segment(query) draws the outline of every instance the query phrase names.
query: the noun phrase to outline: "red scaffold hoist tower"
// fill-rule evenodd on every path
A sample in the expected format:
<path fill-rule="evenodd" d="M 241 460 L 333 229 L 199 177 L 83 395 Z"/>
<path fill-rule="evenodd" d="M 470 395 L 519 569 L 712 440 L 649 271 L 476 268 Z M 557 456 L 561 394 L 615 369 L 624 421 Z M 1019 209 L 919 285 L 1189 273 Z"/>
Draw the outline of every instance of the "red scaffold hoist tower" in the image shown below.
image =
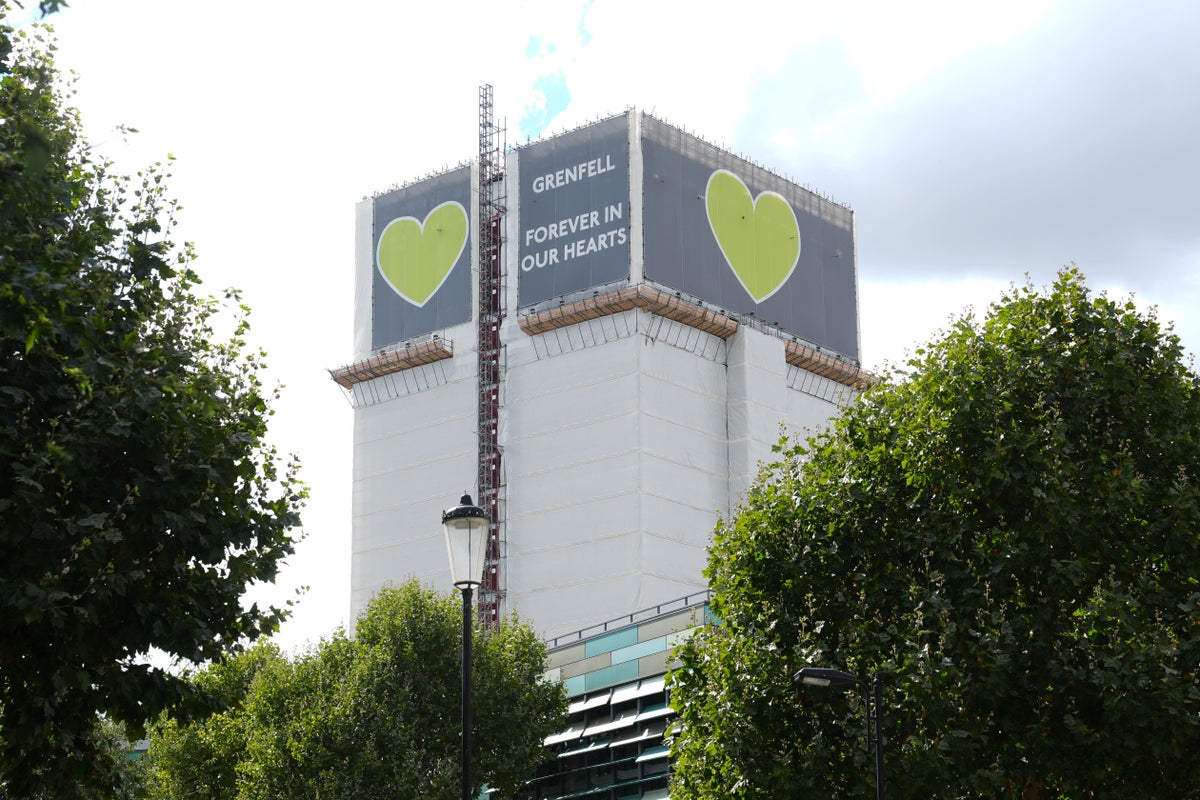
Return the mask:
<path fill-rule="evenodd" d="M 500 337 L 500 328 L 505 313 L 502 247 L 506 196 L 504 169 L 505 150 L 504 129 L 496 125 L 493 116 L 493 90 L 491 85 L 481 85 L 479 91 L 479 149 L 478 172 L 479 199 L 478 250 L 479 275 L 478 292 L 478 475 L 479 503 L 490 519 L 484 575 L 479 592 L 479 609 L 484 626 L 491 627 L 499 624 L 502 601 L 505 595 L 503 521 L 504 481 L 498 433 L 504 365 L 504 350 Z"/>

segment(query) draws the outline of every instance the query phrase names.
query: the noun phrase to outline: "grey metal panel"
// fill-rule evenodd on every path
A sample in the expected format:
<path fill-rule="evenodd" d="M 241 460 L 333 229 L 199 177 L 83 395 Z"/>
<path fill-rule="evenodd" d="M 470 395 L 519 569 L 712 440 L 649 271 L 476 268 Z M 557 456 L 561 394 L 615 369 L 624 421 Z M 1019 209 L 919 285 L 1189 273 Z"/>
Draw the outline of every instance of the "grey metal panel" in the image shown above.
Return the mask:
<path fill-rule="evenodd" d="M 372 348 L 378 348 L 469 321 L 471 317 L 471 274 L 474 206 L 472 202 L 470 166 L 465 166 L 381 195 L 374 199 L 372 246 L 373 280 Z M 421 305 L 401 296 L 382 275 L 376 255 L 383 230 L 394 220 L 408 216 L 422 224 L 429 213 L 444 203 L 458 203 L 467 213 L 466 240 L 461 252 L 440 287 Z"/>
<path fill-rule="evenodd" d="M 638 660 L 638 673 L 639 677 L 647 677 L 662 674 L 674 663 L 669 660 L 672 653 L 666 651 L 646 656 Z"/>
<path fill-rule="evenodd" d="M 629 279 L 629 164 L 628 115 L 624 114 L 533 144 L 519 151 L 518 304 L 524 307 L 581 290 Z"/>
<path fill-rule="evenodd" d="M 662 618 L 641 624 L 638 629 L 639 641 L 645 641 L 679 631 L 694 627 L 703 621 L 702 609 L 693 607 Z"/>
<path fill-rule="evenodd" d="M 828 341 L 825 345 L 838 352 L 857 356 L 859 351 L 857 305 L 857 257 L 853 227 L 823 226 L 824 244 L 823 252 L 828 256 L 823 258 L 827 329 Z"/>
<path fill-rule="evenodd" d="M 567 664 L 577 661 L 582 661 L 585 657 L 585 647 L 582 642 L 569 647 L 565 647 L 550 651 L 547 656 L 546 663 L 546 668 L 562 667 Z"/>
<path fill-rule="evenodd" d="M 644 278 L 714 304 L 730 312 L 752 316 L 813 343 L 858 359 L 856 279 L 852 212 L 778 176 L 651 117 L 641 117 L 642 140 L 645 257 Z M 801 246 L 794 269 L 774 293 L 757 301 L 740 282 L 716 238 L 706 199 L 710 180 L 717 171 L 727 171 L 740 180 L 756 203 L 764 193 L 778 194 L 793 210 Z"/>
<path fill-rule="evenodd" d="M 606 668 L 611 666 L 611 654 L 607 652 L 598 655 L 568 664 L 562 665 L 562 676 L 564 680 L 568 678 L 586 674 Z"/>

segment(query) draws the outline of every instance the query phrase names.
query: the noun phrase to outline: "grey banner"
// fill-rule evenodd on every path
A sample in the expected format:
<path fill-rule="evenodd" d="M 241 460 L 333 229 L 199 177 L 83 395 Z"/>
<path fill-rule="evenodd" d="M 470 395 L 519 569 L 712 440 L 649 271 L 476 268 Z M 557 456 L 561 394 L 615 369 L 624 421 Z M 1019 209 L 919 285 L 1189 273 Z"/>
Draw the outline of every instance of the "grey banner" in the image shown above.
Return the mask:
<path fill-rule="evenodd" d="M 818 345 L 855 358 L 859 358 L 853 212 L 651 117 L 642 116 L 642 149 L 644 168 L 645 277 L 665 287 L 676 289 L 732 312 L 749 315 Z M 794 226 L 786 208 L 794 214 Z"/>
<path fill-rule="evenodd" d="M 375 197 L 373 220 L 372 348 L 379 348 L 471 320 L 471 254 L 473 238 L 470 167 L 463 167 Z"/>
<path fill-rule="evenodd" d="M 629 195 L 628 118 L 625 114 L 529 146 L 520 151 L 518 274 L 518 304 L 523 307 L 592 287 L 629 279 Z"/>

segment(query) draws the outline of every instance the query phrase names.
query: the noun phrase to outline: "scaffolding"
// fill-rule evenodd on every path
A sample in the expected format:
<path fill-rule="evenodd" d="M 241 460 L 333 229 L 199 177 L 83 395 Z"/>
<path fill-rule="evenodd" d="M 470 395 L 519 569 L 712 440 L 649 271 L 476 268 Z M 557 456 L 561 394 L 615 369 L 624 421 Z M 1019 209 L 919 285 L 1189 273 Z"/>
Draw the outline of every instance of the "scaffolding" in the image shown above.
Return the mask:
<path fill-rule="evenodd" d="M 502 601 L 505 595 L 503 523 L 503 492 L 502 452 L 498 439 L 504 360 L 500 329 L 505 312 L 502 251 L 505 202 L 504 160 L 506 147 L 503 128 L 496 125 L 493 114 L 493 86 L 484 84 L 479 89 L 479 159 L 478 166 L 479 200 L 478 259 L 479 265 L 478 300 L 478 484 L 480 505 L 490 518 L 484 575 L 479 594 L 479 612 L 484 625 L 491 627 L 499 624 Z"/>

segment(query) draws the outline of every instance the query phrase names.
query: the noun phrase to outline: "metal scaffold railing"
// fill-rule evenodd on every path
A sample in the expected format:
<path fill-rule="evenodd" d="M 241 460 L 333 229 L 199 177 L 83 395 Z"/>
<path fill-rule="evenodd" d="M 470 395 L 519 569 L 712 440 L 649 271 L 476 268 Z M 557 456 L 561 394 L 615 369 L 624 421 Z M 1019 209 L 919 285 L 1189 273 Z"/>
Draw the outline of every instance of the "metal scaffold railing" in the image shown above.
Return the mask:
<path fill-rule="evenodd" d="M 503 484 L 502 452 L 498 438 L 504 358 L 500 329 L 504 314 L 503 223 L 506 201 L 504 167 L 505 149 L 504 130 L 494 122 L 492 85 L 481 85 L 479 91 L 479 153 L 478 170 L 479 192 L 478 257 L 479 264 L 478 353 L 479 392 L 478 409 L 478 483 L 481 507 L 491 516 L 484 576 L 479 593 L 479 607 L 484 625 L 489 627 L 499 623 L 502 601 L 505 595 L 503 522 Z"/>

